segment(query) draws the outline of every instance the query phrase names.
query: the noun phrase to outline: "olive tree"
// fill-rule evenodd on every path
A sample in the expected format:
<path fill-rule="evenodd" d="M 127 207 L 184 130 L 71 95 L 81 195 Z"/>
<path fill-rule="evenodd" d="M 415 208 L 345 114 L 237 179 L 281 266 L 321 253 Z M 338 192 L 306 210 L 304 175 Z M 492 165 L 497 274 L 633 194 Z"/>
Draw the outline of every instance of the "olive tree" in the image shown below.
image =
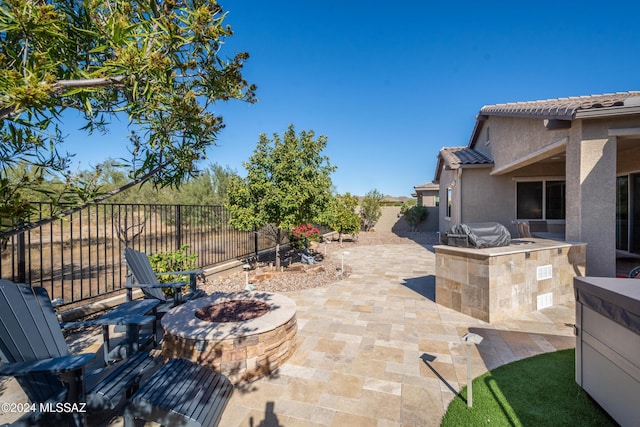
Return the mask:
<path fill-rule="evenodd" d="M 232 177 L 229 187 L 227 205 L 231 215 L 230 223 L 240 230 L 250 231 L 270 224 L 275 228 L 276 260 L 276 267 L 280 267 L 280 246 L 288 232 L 298 225 L 317 221 L 324 211 L 330 198 L 332 182 L 330 175 L 336 168 L 329 163 L 329 158 L 322 154 L 328 140 L 326 136 L 315 137 L 313 130 L 296 133 L 293 125 L 289 125 L 282 138 L 276 133 L 271 140 L 264 134 L 260 135 L 257 146 L 248 162 L 243 163 L 247 173 L 246 178 Z"/>
<path fill-rule="evenodd" d="M 246 82 L 240 73 L 249 54 L 242 52 L 230 58 L 221 57 L 220 51 L 226 38 L 234 34 L 225 22 L 226 13 L 215 1 L 203 0 L 1 0 L 0 7 L 0 209 L 3 227 L 8 220 L 27 216 L 30 209 L 21 189 L 36 187 L 46 173 L 65 177 L 68 173 L 71 154 L 63 152 L 66 110 L 78 110 L 83 122 L 81 126 L 87 133 L 108 131 L 110 123 L 115 119 L 124 121 L 130 129 L 130 177 L 135 183 L 151 178 L 159 186 L 176 186 L 197 171 L 196 162 L 205 156 L 205 150 L 214 143 L 223 125 L 222 118 L 212 112 L 215 102 L 236 99 L 255 102 L 255 87 Z M 98 194 L 93 187 L 76 186 L 73 177 L 67 176 L 68 185 L 61 188 L 82 201 L 95 199 Z M 37 167 L 39 175 L 25 175 L 16 180 L 7 178 L 22 164 Z"/>

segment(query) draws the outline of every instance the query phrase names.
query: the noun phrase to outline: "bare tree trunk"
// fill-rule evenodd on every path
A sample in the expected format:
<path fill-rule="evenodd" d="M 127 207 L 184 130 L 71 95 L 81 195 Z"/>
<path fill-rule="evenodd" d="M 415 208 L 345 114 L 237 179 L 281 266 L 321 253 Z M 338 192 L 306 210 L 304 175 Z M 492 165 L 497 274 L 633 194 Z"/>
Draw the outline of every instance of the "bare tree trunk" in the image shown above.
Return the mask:
<path fill-rule="evenodd" d="M 280 269 L 281 262 L 280 257 L 280 248 L 281 234 L 281 230 L 278 228 L 276 232 L 276 236 L 275 257 L 275 266 L 276 270 Z"/>

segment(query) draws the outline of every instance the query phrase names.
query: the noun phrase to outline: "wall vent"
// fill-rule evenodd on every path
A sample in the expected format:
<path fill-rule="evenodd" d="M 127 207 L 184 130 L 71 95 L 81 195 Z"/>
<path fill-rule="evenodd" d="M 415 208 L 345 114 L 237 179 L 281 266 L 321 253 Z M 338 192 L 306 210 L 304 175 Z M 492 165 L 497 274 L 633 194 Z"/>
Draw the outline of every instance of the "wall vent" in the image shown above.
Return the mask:
<path fill-rule="evenodd" d="M 542 266 L 538 266 L 536 271 L 536 275 L 537 281 L 545 280 L 547 279 L 551 279 L 552 277 L 552 265 L 546 265 Z"/>
<path fill-rule="evenodd" d="M 538 310 L 549 307 L 553 305 L 553 293 L 545 293 L 547 294 L 542 294 L 537 296 L 537 310 Z"/>

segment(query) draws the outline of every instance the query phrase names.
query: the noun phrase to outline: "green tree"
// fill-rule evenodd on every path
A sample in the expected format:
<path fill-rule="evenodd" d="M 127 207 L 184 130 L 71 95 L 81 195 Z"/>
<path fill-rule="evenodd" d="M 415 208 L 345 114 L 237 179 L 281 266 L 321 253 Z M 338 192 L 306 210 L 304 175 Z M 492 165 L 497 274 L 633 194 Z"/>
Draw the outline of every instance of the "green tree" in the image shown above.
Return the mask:
<path fill-rule="evenodd" d="M 123 118 L 131 130 L 129 167 L 136 182 L 152 178 L 157 186 L 177 186 L 197 171 L 196 162 L 204 157 L 206 148 L 214 144 L 223 120 L 212 112 L 214 103 L 234 99 L 255 102 L 255 87 L 244 80 L 240 71 L 249 54 L 242 52 L 229 59 L 220 56 L 220 49 L 232 31 L 224 22 L 226 14 L 217 3 L 206 0 L 153 0 L 147 1 L 125 0 L 5 0 L 0 3 L 0 192 L 0 212 L 12 218 L 28 217 L 29 207 L 21 190 L 38 186 L 40 178 L 25 174 L 10 182 L 8 177 L 21 162 L 38 167 L 50 174 L 66 176 L 67 184 L 57 190 L 79 197 L 79 202 L 95 199 L 97 192 L 80 179 L 70 178 L 69 163 L 71 156 L 60 151 L 64 137 L 63 122 L 65 110 L 78 110 L 85 121 L 82 130 L 107 132 L 111 120 Z M 61 198 L 54 194 L 52 200 Z"/>
<path fill-rule="evenodd" d="M 238 174 L 228 166 L 224 167 L 214 163 L 196 177 L 191 179 L 182 186 L 179 192 L 174 190 L 176 193 L 176 199 L 180 204 L 209 205 L 222 205 L 226 202 L 230 182 L 232 177 Z"/>
<path fill-rule="evenodd" d="M 339 240 L 341 245 L 343 234 L 359 234 L 361 223 L 360 216 L 356 211 L 359 201 L 357 196 L 353 196 L 348 192 L 343 195 L 337 195 L 331 199 L 327 209 L 320 219 L 320 223 L 328 226 L 334 231 L 338 232 Z"/>
<path fill-rule="evenodd" d="M 360 213 L 365 231 L 370 230 L 375 224 L 380 217 L 382 212 L 381 209 L 381 204 L 384 197 L 377 189 L 373 189 L 366 194 L 362 201 L 361 206 Z"/>
<path fill-rule="evenodd" d="M 282 137 L 275 133 L 272 140 L 264 134 L 260 135 L 259 141 L 249 161 L 243 164 L 247 172 L 246 178 L 232 177 L 230 184 L 227 205 L 231 214 L 231 224 L 238 229 L 248 231 L 270 224 L 274 227 L 274 238 L 276 246 L 276 267 L 280 267 L 280 245 L 287 233 L 297 225 L 316 222 L 324 211 L 330 198 L 331 180 L 330 175 L 336 168 L 329 163 L 329 158 L 321 154 L 327 143 L 327 136 L 320 136 L 316 139 L 313 131 L 303 131 L 297 136 L 294 127 L 291 124 Z"/>
<path fill-rule="evenodd" d="M 140 185 L 115 195 L 109 200 L 118 203 L 176 204 L 189 205 L 223 205 L 226 199 L 229 183 L 232 176 L 238 173 L 228 166 L 223 167 L 215 163 L 212 163 L 196 177 L 189 178 L 179 188 L 171 187 L 164 187 L 160 188 L 146 185 Z M 118 164 L 114 159 L 110 159 L 96 167 L 99 171 L 99 186 L 106 191 L 111 191 L 120 187 L 128 182 L 126 166 Z"/>

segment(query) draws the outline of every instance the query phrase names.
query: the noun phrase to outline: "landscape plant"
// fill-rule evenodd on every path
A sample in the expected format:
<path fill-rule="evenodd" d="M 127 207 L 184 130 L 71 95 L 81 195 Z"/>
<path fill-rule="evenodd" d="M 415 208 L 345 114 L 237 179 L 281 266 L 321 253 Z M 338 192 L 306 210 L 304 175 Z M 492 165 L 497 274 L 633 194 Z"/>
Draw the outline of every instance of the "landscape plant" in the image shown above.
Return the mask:
<path fill-rule="evenodd" d="M 411 231 L 417 231 L 417 226 L 427 218 L 429 213 L 426 207 L 421 205 L 416 205 L 409 208 L 404 212 L 404 216 L 405 220 L 411 227 Z"/>
<path fill-rule="evenodd" d="M 417 200 L 415 199 L 411 199 L 404 201 L 401 205 L 400 214 L 404 214 L 403 215 L 411 208 L 417 205 Z"/>
<path fill-rule="evenodd" d="M 336 168 L 329 163 L 329 158 L 322 154 L 328 140 L 326 136 L 315 137 L 313 130 L 296 133 L 294 126 L 290 125 L 282 137 L 276 133 L 271 140 L 264 134 L 260 135 L 258 144 L 248 162 L 243 163 L 248 175 L 244 178 L 235 176 L 230 179 L 228 197 L 226 205 L 230 212 L 230 223 L 239 230 L 252 231 L 269 224 L 273 225 L 276 256 L 276 268 L 280 268 L 280 246 L 289 231 L 300 224 L 317 223 L 330 200 L 332 183 L 330 175 Z"/>
<path fill-rule="evenodd" d="M 318 242 L 320 239 L 320 233 L 319 229 L 310 224 L 303 224 L 292 228 L 289 239 L 293 247 L 300 250 L 308 248 L 310 242 Z"/>
<path fill-rule="evenodd" d="M 44 195 L 54 202 L 72 202 L 80 204 L 106 197 L 95 184 L 95 176 L 75 176 L 70 170 L 72 155 L 64 152 L 63 145 L 70 117 L 89 135 L 95 132 L 107 132 L 114 120 L 126 123 L 130 132 L 129 145 L 131 156 L 127 161 L 129 183 L 114 192 L 149 179 L 159 186 L 177 186 L 197 172 L 197 162 L 205 157 L 206 150 L 214 143 L 223 125 L 222 118 L 212 111 L 216 102 L 236 99 L 255 102 L 255 88 L 242 77 L 242 68 L 249 55 L 243 51 L 230 58 L 222 57 L 221 49 L 226 39 L 234 34 L 225 21 L 226 14 L 218 3 L 204 0 L 152 0 L 148 1 L 116 0 L 72 1 L 7 0 L 0 3 L 0 178 L 0 231 L 11 228 L 17 220 L 29 218 L 29 191 L 38 189 L 44 178 L 58 177 L 61 185 Z"/>
<path fill-rule="evenodd" d="M 359 201 L 357 196 L 353 196 L 348 192 L 343 195 L 337 195 L 332 198 L 327 209 L 321 218 L 321 223 L 326 225 L 332 230 L 337 232 L 340 245 L 344 234 L 350 234 L 355 235 L 359 233 L 361 226 L 361 219 L 356 210 Z"/>
<path fill-rule="evenodd" d="M 382 201 L 384 197 L 377 189 L 373 189 L 365 195 L 361 203 L 360 214 L 362 218 L 362 224 L 365 231 L 369 231 L 373 227 L 380 217 L 382 212 L 381 207 Z"/>
<path fill-rule="evenodd" d="M 160 252 L 153 254 L 148 257 L 150 263 L 155 273 L 170 272 L 175 272 L 195 270 L 198 268 L 198 253 L 189 253 L 189 245 L 183 245 L 178 250 L 172 251 Z M 189 275 L 158 275 L 158 283 L 169 283 L 182 281 L 189 282 Z M 174 290 L 166 288 L 162 290 L 167 296 L 171 296 Z"/>

